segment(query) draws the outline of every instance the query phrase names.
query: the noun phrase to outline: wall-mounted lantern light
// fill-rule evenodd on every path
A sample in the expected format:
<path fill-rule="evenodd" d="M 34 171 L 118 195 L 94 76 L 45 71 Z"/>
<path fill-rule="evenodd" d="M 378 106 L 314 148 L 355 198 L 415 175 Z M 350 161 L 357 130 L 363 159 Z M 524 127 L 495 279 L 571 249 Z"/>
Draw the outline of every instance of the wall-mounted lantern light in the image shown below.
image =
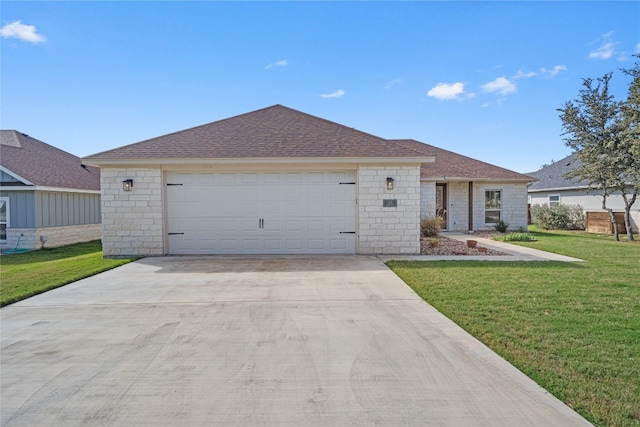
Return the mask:
<path fill-rule="evenodd" d="M 393 190 L 394 188 L 394 179 L 390 177 L 389 176 L 386 180 L 386 186 L 387 190 Z"/>
<path fill-rule="evenodd" d="M 132 191 L 133 185 L 133 181 L 132 179 L 129 179 L 122 181 L 123 185 L 123 191 Z"/>

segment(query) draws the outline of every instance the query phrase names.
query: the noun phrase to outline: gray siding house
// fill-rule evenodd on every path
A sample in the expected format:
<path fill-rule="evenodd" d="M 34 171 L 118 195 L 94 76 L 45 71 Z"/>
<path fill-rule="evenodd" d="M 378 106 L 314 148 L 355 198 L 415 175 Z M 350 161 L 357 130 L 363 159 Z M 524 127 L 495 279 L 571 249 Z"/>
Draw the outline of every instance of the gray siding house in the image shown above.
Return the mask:
<path fill-rule="evenodd" d="M 534 205 L 555 205 L 559 204 L 570 205 L 580 205 L 585 212 L 607 212 L 602 207 L 602 196 L 597 192 L 587 192 L 587 182 L 568 179 L 564 175 L 581 164 L 574 153 L 562 159 L 544 167 L 538 171 L 527 174 L 538 179 L 528 186 L 529 204 Z M 631 210 L 631 225 L 634 233 L 639 233 L 640 223 L 640 202 L 636 201 Z M 620 194 L 614 194 L 607 198 L 607 206 L 618 212 L 624 212 L 624 202 Z"/>
<path fill-rule="evenodd" d="M 100 200 L 100 176 L 99 169 L 83 165 L 78 157 L 15 130 L 0 130 L 0 249 L 38 249 L 44 246 L 51 247 L 98 239 L 100 238 L 101 209 Z"/>

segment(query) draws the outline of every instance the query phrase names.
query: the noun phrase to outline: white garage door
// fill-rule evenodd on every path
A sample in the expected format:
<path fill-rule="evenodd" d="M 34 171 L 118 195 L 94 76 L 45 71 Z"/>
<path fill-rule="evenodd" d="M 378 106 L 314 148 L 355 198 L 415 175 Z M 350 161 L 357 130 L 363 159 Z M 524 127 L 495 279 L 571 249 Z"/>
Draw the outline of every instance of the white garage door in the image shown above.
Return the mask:
<path fill-rule="evenodd" d="M 172 172 L 166 174 L 169 254 L 266 254 L 355 253 L 355 172 L 268 172 L 246 173 L 184 173 Z"/>

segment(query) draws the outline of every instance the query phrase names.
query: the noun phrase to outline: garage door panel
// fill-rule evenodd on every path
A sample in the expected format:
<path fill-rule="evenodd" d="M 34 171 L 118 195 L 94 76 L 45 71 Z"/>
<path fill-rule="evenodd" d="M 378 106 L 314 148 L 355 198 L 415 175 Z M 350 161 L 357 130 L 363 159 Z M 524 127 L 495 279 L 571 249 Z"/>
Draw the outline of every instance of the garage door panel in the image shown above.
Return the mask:
<path fill-rule="evenodd" d="M 267 251 L 278 251 L 282 250 L 282 244 L 281 239 L 275 239 L 267 238 L 265 239 L 264 240 L 264 249 Z"/>
<path fill-rule="evenodd" d="M 242 239 L 241 240 L 241 249 L 244 251 L 251 251 L 260 249 L 260 243 L 259 239 L 252 239 L 244 238 Z"/>
<path fill-rule="evenodd" d="M 289 172 L 291 173 L 285 173 L 285 180 L 283 180 L 287 183 L 294 184 L 299 184 L 303 182 L 306 182 L 306 174 L 294 172 Z"/>
<path fill-rule="evenodd" d="M 305 231 L 303 227 L 303 222 L 300 220 L 289 220 L 285 222 L 285 231 L 288 233 L 299 233 L 303 231 Z"/>
<path fill-rule="evenodd" d="M 225 252 L 238 251 L 238 240 L 236 239 L 220 239 L 220 246 L 221 252 L 223 251 Z"/>
<path fill-rule="evenodd" d="M 282 182 L 282 177 L 280 173 L 264 173 L 263 178 L 263 182 L 266 184 L 277 184 L 281 182 Z"/>
<path fill-rule="evenodd" d="M 338 233 L 343 232 L 355 231 L 355 229 L 349 225 L 347 220 L 336 219 L 334 220 L 327 220 L 328 224 L 327 228 L 330 232 L 334 234 Z"/>
<path fill-rule="evenodd" d="M 266 202 L 262 205 L 263 209 L 264 216 L 267 217 L 279 217 L 282 215 L 283 211 L 281 205 L 278 203 L 276 203 L 269 201 L 267 202 Z"/>
<path fill-rule="evenodd" d="M 309 215 L 315 216 L 322 215 L 325 213 L 326 205 L 325 203 L 317 202 L 310 202 L 307 206 L 307 211 Z"/>
<path fill-rule="evenodd" d="M 241 228 L 238 219 L 219 219 L 217 222 L 218 229 L 220 233 L 236 233 L 241 230 Z M 212 228 L 216 228 L 214 225 Z M 257 226 L 256 229 L 257 231 Z"/>
<path fill-rule="evenodd" d="M 319 233 L 324 234 L 327 230 L 325 223 L 325 220 L 319 219 L 312 219 L 307 221 L 307 227 L 308 232 L 313 233 Z"/>
<path fill-rule="evenodd" d="M 243 219 L 238 221 L 241 223 L 241 230 L 244 232 L 258 232 L 260 228 L 259 227 L 260 224 L 258 219 Z"/>
<path fill-rule="evenodd" d="M 355 234 L 339 234 L 355 231 L 355 185 L 341 185 L 340 182 L 355 182 L 355 172 L 313 172 L 199 173 L 167 173 L 167 183 L 184 184 L 167 187 L 167 209 L 169 233 L 185 233 L 169 236 L 169 253 L 198 254 L 317 253 L 355 253 Z"/>
<path fill-rule="evenodd" d="M 348 242 L 347 239 L 343 238 L 338 238 L 340 239 L 330 239 L 330 249 L 338 251 L 347 250 L 348 246 Z"/>
<path fill-rule="evenodd" d="M 272 234 L 281 234 L 286 228 L 286 224 L 285 226 L 286 221 L 280 219 L 276 217 L 277 218 L 265 218 L 263 222 L 263 229 L 262 229 L 265 233 Z"/>
<path fill-rule="evenodd" d="M 325 243 L 324 239 L 309 239 L 308 245 L 310 250 L 314 250 L 321 251 L 325 249 Z"/>

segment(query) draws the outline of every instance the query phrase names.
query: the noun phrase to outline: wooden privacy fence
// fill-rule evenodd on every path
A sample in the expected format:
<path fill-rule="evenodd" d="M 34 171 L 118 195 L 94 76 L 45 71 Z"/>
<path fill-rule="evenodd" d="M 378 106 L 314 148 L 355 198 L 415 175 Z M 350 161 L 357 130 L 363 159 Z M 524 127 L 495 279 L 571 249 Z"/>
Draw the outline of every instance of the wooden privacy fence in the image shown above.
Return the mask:
<path fill-rule="evenodd" d="M 608 212 L 596 211 L 586 211 L 586 231 L 592 233 L 609 234 L 613 233 L 613 225 Z M 622 234 L 626 233 L 626 229 L 624 221 L 624 212 L 614 212 L 615 219 L 618 226 L 618 231 Z"/>

